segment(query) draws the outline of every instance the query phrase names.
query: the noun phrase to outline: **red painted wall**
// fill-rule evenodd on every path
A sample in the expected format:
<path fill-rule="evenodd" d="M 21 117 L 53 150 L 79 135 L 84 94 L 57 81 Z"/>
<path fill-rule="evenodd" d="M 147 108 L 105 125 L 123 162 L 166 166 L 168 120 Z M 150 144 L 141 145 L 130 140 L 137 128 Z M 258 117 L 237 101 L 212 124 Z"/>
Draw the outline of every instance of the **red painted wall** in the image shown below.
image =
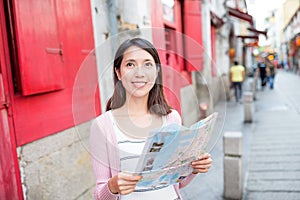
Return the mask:
<path fill-rule="evenodd" d="M 179 0 L 175 0 L 174 9 L 174 23 L 163 19 L 163 6 L 161 0 L 152 0 L 151 3 L 151 22 L 152 26 L 153 42 L 156 48 L 158 49 L 162 64 L 163 64 L 163 81 L 165 88 L 165 92 L 167 99 L 171 106 L 181 112 L 180 97 L 180 89 L 190 84 L 191 84 L 191 77 L 190 73 L 186 70 L 184 62 L 185 61 L 184 54 L 184 45 L 182 29 L 182 6 Z"/>
<path fill-rule="evenodd" d="M 18 63 L 16 70 L 20 77 L 20 91 L 15 92 L 14 99 L 13 112 L 17 145 L 19 146 L 66 129 L 75 125 L 91 119 L 100 113 L 100 106 L 99 94 L 97 86 L 97 75 L 95 55 L 93 53 L 94 46 L 90 2 L 78 0 L 64 0 L 60 1 L 50 0 L 22 0 L 24 1 L 13 0 L 13 7 L 15 30 L 15 39 L 17 43 Z"/>

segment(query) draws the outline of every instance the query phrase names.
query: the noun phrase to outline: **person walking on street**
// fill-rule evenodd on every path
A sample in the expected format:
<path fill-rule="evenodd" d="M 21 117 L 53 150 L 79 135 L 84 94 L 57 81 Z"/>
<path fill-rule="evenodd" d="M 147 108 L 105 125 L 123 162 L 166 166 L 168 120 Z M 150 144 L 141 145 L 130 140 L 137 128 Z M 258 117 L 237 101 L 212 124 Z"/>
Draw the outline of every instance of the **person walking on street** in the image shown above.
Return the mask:
<path fill-rule="evenodd" d="M 269 84 L 269 88 L 272 89 L 274 88 L 274 81 L 277 70 L 276 66 L 269 60 L 267 60 L 268 65 L 267 66 L 267 72 L 266 70 L 267 77 Z"/>
<path fill-rule="evenodd" d="M 261 89 L 263 90 L 267 83 L 267 66 L 265 62 L 264 58 L 260 58 L 259 62 L 257 64 L 257 69 L 260 77 L 261 83 Z"/>
<path fill-rule="evenodd" d="M 245 78 L 245 67 L 241 65 L 239 65 L 238 61 L 234 61 L 234 65 L 230 68 L 230 80 L 233 85 L 235 93 L 235 98 L 237 103 L 238 102 L 241 100 L 242 94 L 242 83 L 244 82 Z"/>

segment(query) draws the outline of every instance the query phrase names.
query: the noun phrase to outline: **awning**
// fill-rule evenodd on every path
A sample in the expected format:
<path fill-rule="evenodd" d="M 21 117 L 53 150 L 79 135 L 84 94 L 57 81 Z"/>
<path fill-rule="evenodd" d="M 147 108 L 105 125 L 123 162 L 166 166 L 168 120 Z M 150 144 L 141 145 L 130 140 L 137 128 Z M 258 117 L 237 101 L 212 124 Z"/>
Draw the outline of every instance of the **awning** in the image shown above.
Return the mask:
<path fill-rule="evenodd" d="M 253 24 L 253 20 L 252 16 L 237 9 L 232 8 L 228 7 L 227 6 L 227 10 L 229 14 L 229 15 L 240 19 L 246 21 L 248 21 L 252 26 Z"/>
<path fill-rule="evenodd" d="M 254 28 L 250 27 L 246 29 L 248 29 L 248 30 L 257 34 L 261 34 L 265 35 L 266 38 L 267 36 L 267 31 L 260 31 Z"/>
<path fill-rule="evenodd" d="M 266 38 L 267 36 L 267 31 L 260 31 L 252 27 L 250 27 L 246 29 L 248 29 L 248 30 L 254 33 L 254 35 L 240 35 L 236 36 L 239 38 L 246 39 L 253 39 L 258 40 L 259 38 L 260 37 L 257 35 L 261 34 L 265 35 Z"/>
<path fill-rule="evenodd" d="M 254 39 L 258 40 L 259 36 L 258 38 L 258 35 L 239 35 L 236 37 L 244 39 Z"/>

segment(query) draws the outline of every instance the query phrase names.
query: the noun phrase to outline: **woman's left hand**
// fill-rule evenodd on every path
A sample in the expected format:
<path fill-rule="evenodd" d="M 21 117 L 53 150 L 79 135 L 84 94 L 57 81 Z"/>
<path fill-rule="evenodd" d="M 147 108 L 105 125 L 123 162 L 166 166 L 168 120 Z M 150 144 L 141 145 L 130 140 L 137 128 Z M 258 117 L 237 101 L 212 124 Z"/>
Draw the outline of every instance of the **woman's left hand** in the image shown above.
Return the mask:
<path fill-rule="evenodd" d="M 194 174 L 202 173 L 206 173 L 210 169 L 212 162 L 212 160 L 210 154 L 206 153 L 207 154 L 202 155 L 199 159 L 192 162 L 191 165 L 192 166 L 194 170 L 193 171 Z"/>

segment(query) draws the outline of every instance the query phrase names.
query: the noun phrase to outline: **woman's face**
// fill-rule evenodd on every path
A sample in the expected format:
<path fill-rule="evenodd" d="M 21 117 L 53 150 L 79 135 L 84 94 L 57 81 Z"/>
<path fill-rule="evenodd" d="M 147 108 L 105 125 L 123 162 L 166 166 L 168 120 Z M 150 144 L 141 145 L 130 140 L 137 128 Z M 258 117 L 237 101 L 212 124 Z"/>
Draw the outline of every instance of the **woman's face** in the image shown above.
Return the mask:
<path fill-rule="evenodd" d="M 148 98 L 149 91 L 151 90 L 155 83 L 158 74 L 158 70 L 154 61 L 153 57 L 147 51 L 135 46 L 131 46 L 133 47 L 128 48 L 124 53 L 122 62 L 119 70 L 115 69 L 119 80 L 121 80 L 124 87 L 126 91 L 126 96 L 131 98 L 136 97 L 141 98 L 139 97 L 144 97 Z"/>

